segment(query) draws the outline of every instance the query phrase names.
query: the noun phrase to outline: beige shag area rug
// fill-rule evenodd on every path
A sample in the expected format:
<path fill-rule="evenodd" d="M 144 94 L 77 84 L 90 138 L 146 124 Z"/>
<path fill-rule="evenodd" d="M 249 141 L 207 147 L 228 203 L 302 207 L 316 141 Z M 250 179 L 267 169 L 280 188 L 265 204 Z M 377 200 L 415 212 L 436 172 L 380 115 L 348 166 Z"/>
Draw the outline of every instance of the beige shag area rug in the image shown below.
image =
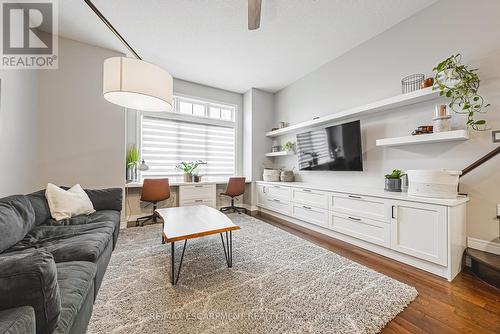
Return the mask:
<path fill-rule="evenodd" d="M 188 241 L 180 278 L 175 287 L 170 284 L 170 245 L 160 244 L 161 225 L 151 225 L 141 228 L 130 228 L 122 231 L 95 303 L 93 315 L 88 329 L 89 333 L 263 333 L 377 333 L 418 295 L 416 289 L 372 270 L 250 216 L 233 214 L 229 216 L 241 229 L 233 233 L 233 268 L 227 268 L 220 236 L 216 235 Z M 182 243 L 177 242 L 176 258 L 179 262 Z"/>

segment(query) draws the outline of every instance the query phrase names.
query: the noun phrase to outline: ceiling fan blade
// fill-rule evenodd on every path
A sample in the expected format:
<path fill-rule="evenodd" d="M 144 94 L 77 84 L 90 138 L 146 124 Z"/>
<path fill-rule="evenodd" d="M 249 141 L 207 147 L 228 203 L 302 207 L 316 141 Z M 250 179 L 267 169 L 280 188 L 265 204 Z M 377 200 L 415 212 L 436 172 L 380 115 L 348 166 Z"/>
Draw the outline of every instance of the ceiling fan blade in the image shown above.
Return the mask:
<path fill-rule="evenodd" d="M 259 28 L 260 27 L 261 11 L 261 4 L 262 0 L 248 0 L 248 29 L 251 30 L 255 30 Z"/>

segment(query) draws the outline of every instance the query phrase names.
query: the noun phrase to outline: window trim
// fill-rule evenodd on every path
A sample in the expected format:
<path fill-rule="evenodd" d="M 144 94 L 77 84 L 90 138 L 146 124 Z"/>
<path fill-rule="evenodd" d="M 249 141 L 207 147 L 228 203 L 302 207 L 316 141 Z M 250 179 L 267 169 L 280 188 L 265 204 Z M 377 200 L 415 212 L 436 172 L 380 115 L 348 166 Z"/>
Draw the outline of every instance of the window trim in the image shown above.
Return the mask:
<path fill-rule="evenodd" d="M 180 112 L 153 112 L 141 111 L 137 113 L 138 115 L 136 124 L 137 142 L 136 146 L 142 158 L 142 125 L 144 116 L 163 118 L 170 120 L 212 125 L 234 128 L 235 140 L 234 138 L 235 147 L 233 159 L 234 159 L 234 174 L 238 176 L 241 172 L 242 163 L 238 160 L 239 151 L 242 149 L 240 141 L 240 120 L 242 119 L 237 104 L 227 103 L 199 97 L 194 97 L 187 95 L 174 93 L 174 98 L 178 97 L 200 101 L 204 101 L 208 103 L 224 106 L 230 106 L 234 108 L 233 121 L 224 120 L 202 116 L 197 116 L 185 114 L 181 114 Z M 141 182 L 143 178 L 141 174 L 140 178 Z"/>
<path fill-rule="evenodd" d="M 198 97 L 194 97 L 182 94 L 174 94 L 172 110 L 180 110 L 180 102 L 184 102 L 182 100 L 189 103 L 195 104 L 204 105 L 205 109 L 205 115 L 201 116 L 191 115 L 193 117 L 204 119 L 204 118 L 218 120 L 234 123 L 236 123 L 238 107 L 237 105 L 229 103 L 225 103 L 213 100 Z M 209 116 L 209 110 L 210 106 L 218 107 L 221 109 L 226 109 L 231 108 L 234 110 L 231 120 L 224 120 L 220 118 L 213 118 Z M 179 111 L 172 111 L 169 113 L 189 116 L 188 114 L 184 114 Z"/>

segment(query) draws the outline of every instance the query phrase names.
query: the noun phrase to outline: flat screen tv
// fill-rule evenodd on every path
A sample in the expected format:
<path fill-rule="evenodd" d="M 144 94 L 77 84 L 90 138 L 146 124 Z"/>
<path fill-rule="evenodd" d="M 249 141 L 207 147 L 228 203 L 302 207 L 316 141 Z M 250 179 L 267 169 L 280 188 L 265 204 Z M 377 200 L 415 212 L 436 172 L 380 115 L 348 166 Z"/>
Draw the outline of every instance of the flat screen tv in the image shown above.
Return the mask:
<path fill-rule="evenodd" d="M 362 146 L 361 141 L 360 120 L 356 121 L 328 127 L 323 129 L 297 134 L 297 144 L 298 164 L 299 170 L 336 171 L 363 171 L 362 156 Z"/>

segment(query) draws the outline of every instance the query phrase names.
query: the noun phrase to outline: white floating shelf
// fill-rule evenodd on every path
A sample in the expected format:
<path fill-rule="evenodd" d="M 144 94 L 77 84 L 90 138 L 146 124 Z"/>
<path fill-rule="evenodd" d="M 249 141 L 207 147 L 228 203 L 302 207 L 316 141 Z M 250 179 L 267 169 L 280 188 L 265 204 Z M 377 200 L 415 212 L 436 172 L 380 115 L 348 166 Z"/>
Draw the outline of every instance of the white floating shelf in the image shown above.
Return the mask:
<path fill-rule="evenodd" d="M 296 154 L 292 151 L 281 151 L 277 152 L 273 152 L 267 153 L 266 154 L 267 157 L 284 156 L 289 156 L 294 155 Z"/>
<path fill-rule="evenodd" d="M 376 146 L 397 146 L 418 144 L 433 143 L 439 142 L 460 141 L 469 140 L 469 134 L 467 130 L 455 130 L 451 131 L 429 134 L 415 135 L 400 137 L 381 139 L 376 140 Z"/>
<path fill-rule="evenodd" d="M 417 91 L 388 98 L 342 111 L 322 117 L 300 123 L 266 133 L 266 136 L 271 137 L 275 137 L 298 131 L 305 128 L 317 127 L 332 122 L 353 118 L 359 118 L 362 116 L 368 115 L 392 109 L 432 100 L 439 98 L 439 90 L 432 90 L 433 87 L 417 90 Z"/>

